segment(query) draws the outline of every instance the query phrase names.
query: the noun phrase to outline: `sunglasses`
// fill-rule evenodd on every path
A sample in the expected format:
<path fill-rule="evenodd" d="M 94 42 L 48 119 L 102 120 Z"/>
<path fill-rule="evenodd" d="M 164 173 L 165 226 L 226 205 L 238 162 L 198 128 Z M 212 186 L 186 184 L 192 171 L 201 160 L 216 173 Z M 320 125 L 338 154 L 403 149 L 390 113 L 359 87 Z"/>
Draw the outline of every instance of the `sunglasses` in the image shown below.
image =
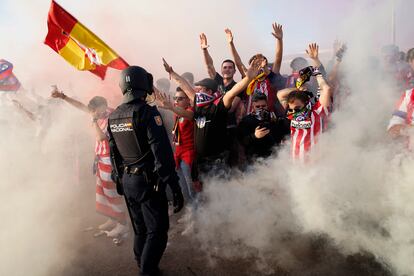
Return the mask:
<path fill-rule="evenodd" d="M 303 108 L 304 107 L 300 108 L 295 108 L 293 109 L 289 108 L 286 110 L 290 113 L 295 113 L 300 112 Z"/>
<path fill-rule="evenodd" d="M 185 99 L 185 97 L 178 96 L 174 96 L 173 99 L 175 101 L 181 101 Z"/>

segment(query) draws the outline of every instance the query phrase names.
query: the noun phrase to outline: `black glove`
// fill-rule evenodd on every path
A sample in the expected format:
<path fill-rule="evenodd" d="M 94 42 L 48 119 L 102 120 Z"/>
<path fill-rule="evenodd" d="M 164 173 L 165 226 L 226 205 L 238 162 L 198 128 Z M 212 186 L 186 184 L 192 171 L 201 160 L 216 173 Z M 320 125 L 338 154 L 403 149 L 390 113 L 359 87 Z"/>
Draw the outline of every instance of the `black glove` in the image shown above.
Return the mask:
<path fill-rule="evenodd" d="M 174 213 L 177 213 L 183 208 L 184 204 L 184 198 L 181 189 L 179 189 L 173 192 L 173 199 Z"/>
<path fill-rule="evenodd" d="M 319 67 L 312 67 L 313 73 L 312 71 L 312 76 L 322 75 L 322 74 L 319 69 Z"/>
<path fill-rule="evenodd" d="M 123 185 L 122 184 L 121 179 L 115 171 L 113 170 L 111 173 L 111 177 L 112 181 L 116 184 L 116 189 L 118 194 L 120 195 L 124 195 Z"/>

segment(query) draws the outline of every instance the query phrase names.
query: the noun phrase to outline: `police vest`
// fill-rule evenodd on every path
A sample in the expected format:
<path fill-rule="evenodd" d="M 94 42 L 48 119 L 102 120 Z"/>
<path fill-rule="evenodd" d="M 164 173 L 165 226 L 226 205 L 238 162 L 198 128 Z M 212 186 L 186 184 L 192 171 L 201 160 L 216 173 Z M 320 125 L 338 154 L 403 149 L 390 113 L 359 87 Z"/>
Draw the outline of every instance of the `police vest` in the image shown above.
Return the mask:
<path fill-rule="evenodd" d="M 118 150 L 124 161 L 124 166 L 134 165 L 139 163 L 145 159 L 150 155 L 150 146 L 148 142 L 146 129 L 144 121 L 147 107 L 145 103 L 138 103 L 136 104 L 124 104 L 118 107 L 110 116 L 108 120 L 109 128 Z"/>

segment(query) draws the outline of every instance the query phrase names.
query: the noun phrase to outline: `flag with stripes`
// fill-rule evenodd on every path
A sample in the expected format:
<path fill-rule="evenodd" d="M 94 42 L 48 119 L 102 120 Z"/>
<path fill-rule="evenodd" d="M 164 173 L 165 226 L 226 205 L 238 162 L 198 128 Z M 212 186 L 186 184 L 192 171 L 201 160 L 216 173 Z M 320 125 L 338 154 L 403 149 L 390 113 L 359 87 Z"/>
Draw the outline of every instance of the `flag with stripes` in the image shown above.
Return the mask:
<path fill-rule="evenodd" d="M 50 7 L 47 23 L 48 25 L 48 33 L 45 39 L 44 43 L 50 47 L 78 70 L 89 71 L 103 79 L 105 78 L 107 68 L 111 67 L 115 69 L 122 70 L 128 67 L 128 63 L 121 57 L 103 41 L 85 26 L 53 0 Z"/>

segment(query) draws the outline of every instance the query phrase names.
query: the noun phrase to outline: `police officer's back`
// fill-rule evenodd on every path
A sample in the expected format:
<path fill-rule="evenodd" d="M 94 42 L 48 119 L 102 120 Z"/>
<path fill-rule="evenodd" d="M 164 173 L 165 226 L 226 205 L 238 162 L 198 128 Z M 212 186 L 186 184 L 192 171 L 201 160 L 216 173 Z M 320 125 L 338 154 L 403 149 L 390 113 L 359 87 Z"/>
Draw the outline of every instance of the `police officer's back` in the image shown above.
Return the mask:
<path fill-rule="evenodd" d="M 157 109 L 146 104 L 145 99 L 146 95 L 152 93 L 152 75 L 146 72 L 142 67 L 132 66 L 122 71 L 120 85 L 124 98 L 123 102 L 110 116 L 108 125 L 109 139 L 111 151 L 111 159 L 114 169 L 113 175 L 117 182 L 118 192 L 124 193 L 135 231 L 134 252 L 141 270 L 141 275 L 158 275 L 158 265 L 167 244 L 167 233 L 169 226 L 168 205 L 165 193 L 167 183 L 173 192 L 175 212 L 179 211 L 183 206 L 183 198 L 176 173 L 172 150 L 161 116 Z"/>

